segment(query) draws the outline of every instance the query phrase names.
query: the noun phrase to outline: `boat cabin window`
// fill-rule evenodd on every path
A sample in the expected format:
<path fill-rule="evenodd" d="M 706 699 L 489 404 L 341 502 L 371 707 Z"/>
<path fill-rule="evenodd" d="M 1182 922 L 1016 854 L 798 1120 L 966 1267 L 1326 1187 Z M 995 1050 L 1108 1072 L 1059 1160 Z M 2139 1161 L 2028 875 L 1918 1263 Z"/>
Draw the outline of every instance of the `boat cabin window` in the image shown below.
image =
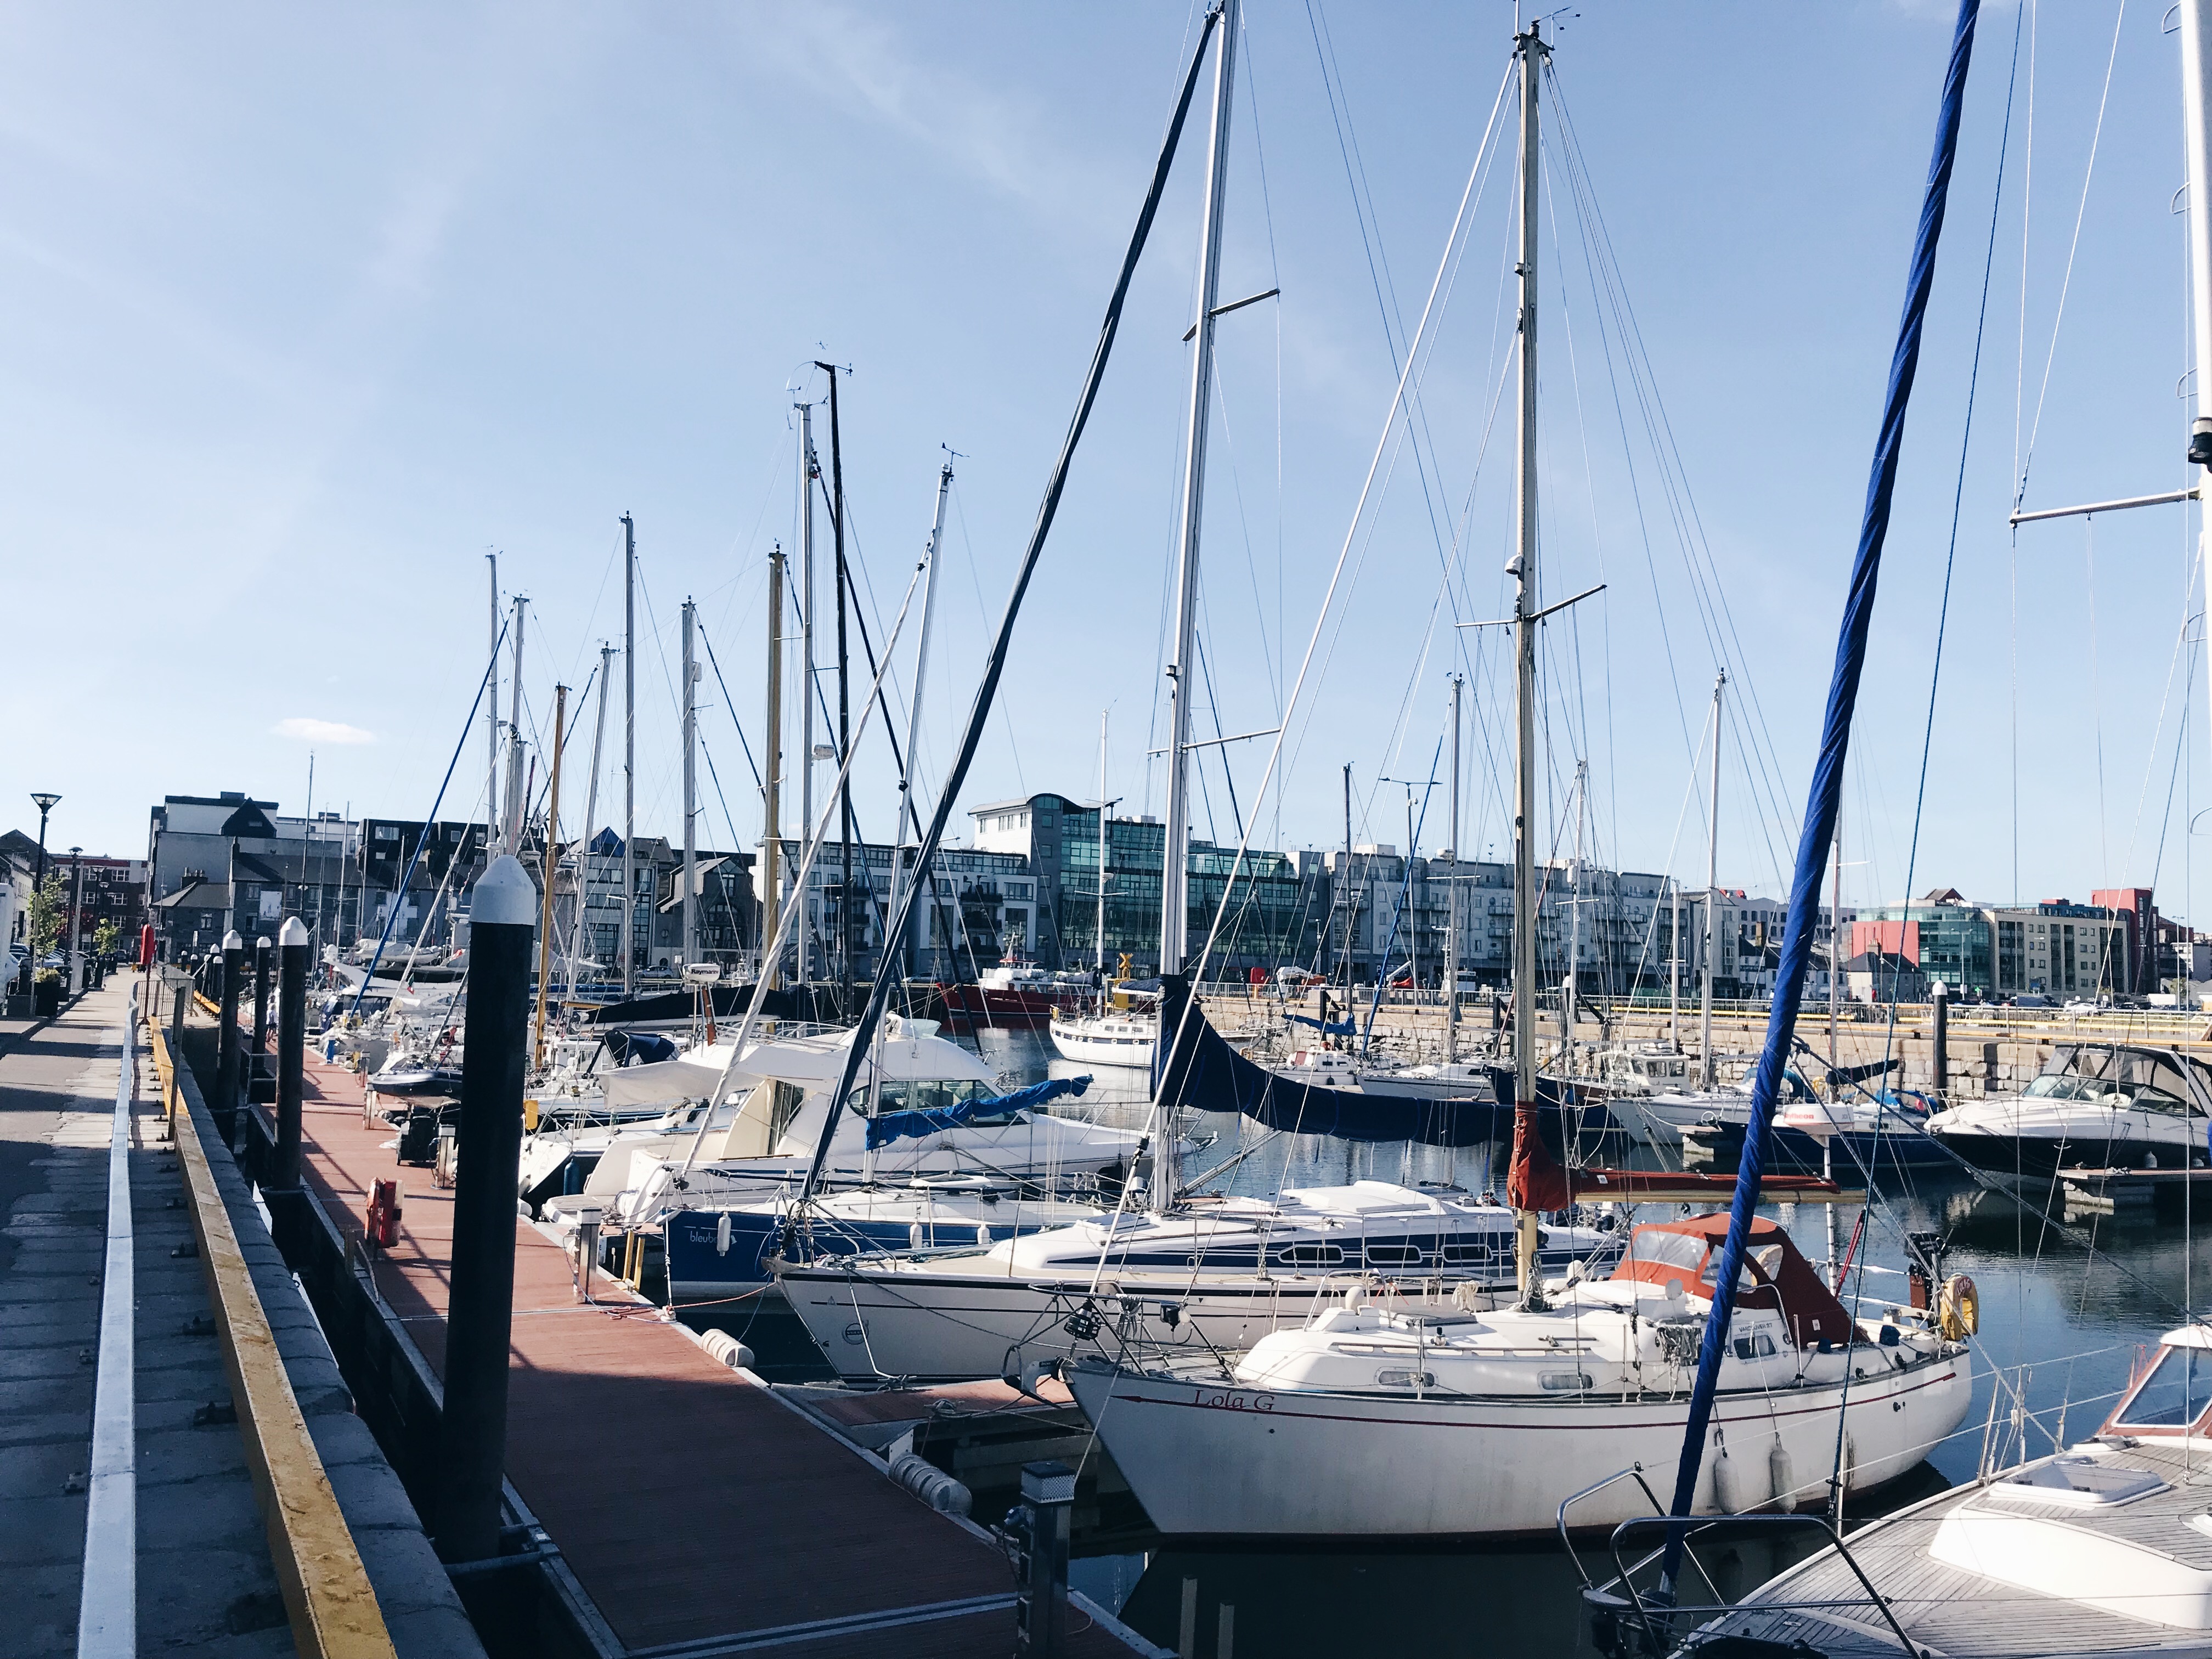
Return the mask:
<path fill-rule="evenodd" d="M 885 1113 L 913 1109 L 933 1110 L 996 1097 L 1002 1092 L 995 1084 L 964 1079 L 885 1080 L 877 1098 L 877 1110 Z M 871 1086 L 862 1083 L 847 1097 L 848 1109 L 859 1115 L 867 1115 L 870 1104 Z M 1018 1121 L 1018 1114 L 1012 1114 L 997 1122 Z M 983 1126 L 993 1121 L 979 1118 L 972 1121 Z"/>
<path fill-rule="evenodd" d="M 2149 1372 L 2144 1376 L 2115 1416 L 2112 1426 L 2119 1430 L 2182 1430 L 2195 1423 L 2212 1401 L 2212 1351 L 2193 1347 L 2165 1346 Z"/>
<path fill-rule="evenodd" d="M 1692 1235 L 1640 1230 L 1632 1237 L 1631 1252 L 1638 1261 L 1655 1262 L 1683 1270 L 1686 1278 L 1693 1279 L 1701 1275 L 1708 1252 L 1705 1240 Z"/>
<path fill-rule="evenodd" d="M 1773 1356 L 1778 1350 L 1772 1336 L 1764 1330 L 1749 1334 L 1735 1337 L 1731 1343 L 1733 1353 L 1737 1359 L 1748 1361 Z"/>

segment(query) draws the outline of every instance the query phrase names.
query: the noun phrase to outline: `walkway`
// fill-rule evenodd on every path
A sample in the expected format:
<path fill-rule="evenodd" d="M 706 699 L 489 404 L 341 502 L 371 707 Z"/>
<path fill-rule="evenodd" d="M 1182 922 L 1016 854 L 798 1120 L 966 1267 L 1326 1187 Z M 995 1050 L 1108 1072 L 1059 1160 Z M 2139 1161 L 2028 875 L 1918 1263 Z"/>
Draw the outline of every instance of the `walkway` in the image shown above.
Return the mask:
<path fill-rule="evenodd" d="M 106 1228 L 109 1153 L 120 1073 L 129 984 L 117 981 L 0 1054 L 0 1328 L 9 1338 L 0 1347 L 0 1579 L 9 1585 L 9 1653 L 58 1659 L 76 1653 Z M 137 1616 L 140 1652 L 248 1658 L 292 1654 L 293 1639 L 252 1492 L 174 1159 L 143 1053 L 128 1153 L 134 1231 L 137 1540 Z"/>

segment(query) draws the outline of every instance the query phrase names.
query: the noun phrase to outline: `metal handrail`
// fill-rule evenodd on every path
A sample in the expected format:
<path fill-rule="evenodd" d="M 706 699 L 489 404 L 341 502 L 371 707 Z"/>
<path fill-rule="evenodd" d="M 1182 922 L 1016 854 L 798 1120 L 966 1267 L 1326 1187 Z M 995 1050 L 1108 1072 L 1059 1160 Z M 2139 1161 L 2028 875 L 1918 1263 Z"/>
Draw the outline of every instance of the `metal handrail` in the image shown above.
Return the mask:
<path fill-rule="evenodd" d="M 1638 1529 L 1705 1533 L 1732 1528 L 1812 1527 L 1826 1534 L 1836 1553 L 1849 1567 L 1905 1653 L 1913 1659 L 1927 1659 L 1927 1650 L 1917 1645 L 1906 1633 L 1887 1599 L 1877 1590 L 1825 1514 L 1753 1514 L 1738 1516 L 1631 1517 L 1615 1527 L 1609 1545 L 1618 1576 L 1606 1585 L 1585 1593 L 1603 1595 L 1618 1587 L 1626 1593 L 1655 1655 L 1664 1651 L 1650 1609 L 1633 1582 L 1632 1573 L 1662 1553 L 1655 1550 L 1633 1568 L 1623 1563 L 1621 1547 L 1625 1536 Z M 1837 1605 L 1832 1599 L 1807 1601 L 1761 1601 L 1757 1603 L 1669 1604 L 1661 1609 L 1669 1625 L 1675 1615 L 1712 1616 L 1735 1613 L 1828 1612 Z"/>

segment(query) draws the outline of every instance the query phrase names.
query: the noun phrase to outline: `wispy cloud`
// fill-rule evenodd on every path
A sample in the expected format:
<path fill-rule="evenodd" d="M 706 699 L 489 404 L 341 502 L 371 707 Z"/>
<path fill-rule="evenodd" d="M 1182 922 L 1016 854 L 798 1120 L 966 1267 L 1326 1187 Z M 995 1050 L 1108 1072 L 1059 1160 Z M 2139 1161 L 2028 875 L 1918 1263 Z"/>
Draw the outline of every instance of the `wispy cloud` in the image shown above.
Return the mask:
<path fill-rule="evenodd" d="M 376 740 L 374 733 L 351 725 L 305 717 L 291 717 L 280 721 L 272 730 L 277 736 L 307 741 L 345 745 L 374 744 Z"/>

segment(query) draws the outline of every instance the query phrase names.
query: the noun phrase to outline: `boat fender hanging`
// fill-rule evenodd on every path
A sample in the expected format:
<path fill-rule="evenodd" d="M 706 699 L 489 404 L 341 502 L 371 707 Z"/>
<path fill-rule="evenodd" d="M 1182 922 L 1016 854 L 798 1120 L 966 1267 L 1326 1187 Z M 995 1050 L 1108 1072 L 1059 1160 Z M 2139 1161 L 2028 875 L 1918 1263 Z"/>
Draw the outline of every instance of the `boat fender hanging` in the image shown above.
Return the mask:
<path fill-rule="evenodd" d="M 732 1215 L 727 1212 L 723 1212 L 718 1218 L 715 1229 L 715 1249 L 718 1255 L 726 1256 L 731 1247 L 732 1231 Z"/>
<path fill-rule="evenodd" d="M 1793 1463 L 1778 1434 L 1770 1449 L 1768 1460 L 1771 1500 L 1774 1507 L 1783 1514 L 1794 1513 L 1796 1507 Z"/>
<path fill-rule="evenodd" d="M 1978 1294 L 1973 1281 L 1967 1274 L 1953 1274 L 1943 1282 L 1939 1297 L 1938 1326 L 1944 1338 L 1955 1342 L 1978 1332 L 1979 1320 Z"/>
<path fill-rule="evenodd" d="M 975 1241 L 978 1246 L 987 1249 L 990 1248 L 994 1243 L 993 1230 L 988 1223 L 978 1222 L 975 1230 Z"/>
<path fill-rule="evenodd" d="M 1716 1431 L 1717 1452 L 1711 1462 L 1713 1474 L 1713 1498 L 1717 1508 L 1730 1515 L 1745 1513 L 1754 1506 L 1756 1502 L 1750 1489 L 1746 1472 L 1730 1455 L 1721 1431 Z"/>
<path fill-rule="evenodd" d="M 922 1224 L 917 1221 L 910 1224 L 908 1239 L 910 1251 L 921 1252 L 925 1247 L 925 1232 Z"/>

